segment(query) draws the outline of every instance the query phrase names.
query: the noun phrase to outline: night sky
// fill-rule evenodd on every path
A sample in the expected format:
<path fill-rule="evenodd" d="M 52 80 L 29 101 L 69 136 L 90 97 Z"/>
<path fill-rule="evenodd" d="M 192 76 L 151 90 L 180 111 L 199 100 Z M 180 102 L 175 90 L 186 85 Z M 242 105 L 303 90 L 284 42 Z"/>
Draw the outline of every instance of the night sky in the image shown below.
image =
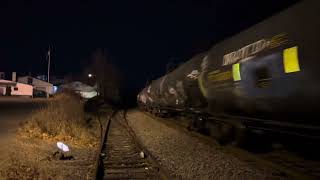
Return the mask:
<path fill-rule="evenodd" d="M 64 1 L 26 0 L 22 1 L 14 0 L 1 0 L 0 9 L 1 24 L 0 29 L 0 71 L 12 71 L 42 73 L 46 73 L 46 53 L 49 45 L 53 45 L 52 68 L 52 74 L 63 74 L 80 72 L 89 62 L 90 57 L 96 48 L 105 48 L 112 61 L 126 78 L 129 87 L 141 87 L 147 79 L 154 79 L 162 75 L 165 71 L 166 64 L 171 61 L 178 62 L 184 62 L 196 54 L 209 49 L 212 45 L 270 16 L 296 2 L 292 0 L 266 0 L 262 1 L 232 0 L 214 0 L 208 1 L 200 0 L 196 1 L 184 0 L 179 1 L 131 0 L 96 1 L 92 0 L 72 0 Z"/>

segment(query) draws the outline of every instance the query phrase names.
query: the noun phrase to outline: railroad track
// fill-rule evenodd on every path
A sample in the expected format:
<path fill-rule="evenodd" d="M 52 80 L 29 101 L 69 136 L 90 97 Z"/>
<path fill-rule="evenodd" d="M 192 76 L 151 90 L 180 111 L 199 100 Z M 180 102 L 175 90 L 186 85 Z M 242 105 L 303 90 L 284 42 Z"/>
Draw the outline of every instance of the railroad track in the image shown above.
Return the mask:
<path fill-rule="evenodd" d="M 274 150 L 270 152 L 262 153 L 254 153 L 244 149 L 231 145 L 225 145 L 221 147 L 221 150 L 227 153 L 237 157 L 243 161 L 257 167 L 269 167 L 278 171 L 281 178 L 296 179 L 320 179 L 320 161 L 314 160 L 309 160 L 294 154 L 294 153 L 286 149 Z M 198 133 L 193 131 L 189 131 L 186 127 L 187 127 L 187 123 L 183 121 L 177 121 L 172 118 L 163 118 L 157 117 L 152 114 L 146 112 L 142 112 L 146 115 L 156 120 L 161 122 L 170 127 L 175 128 L 197 138 L 203 142 L 209 145 L 217 146 L 218 144 L 212 137 Z"/>
<path fill-rule="evenodd" d="M 98 171 L 97 172 L 95 179 L 169 179 L 168 175 L 147 150 L 142 147 L 130 128 L 126 122 L 124 113 L 120 112 L 116 113 L 109 119 L 102 146 L 100 154 Z"/>

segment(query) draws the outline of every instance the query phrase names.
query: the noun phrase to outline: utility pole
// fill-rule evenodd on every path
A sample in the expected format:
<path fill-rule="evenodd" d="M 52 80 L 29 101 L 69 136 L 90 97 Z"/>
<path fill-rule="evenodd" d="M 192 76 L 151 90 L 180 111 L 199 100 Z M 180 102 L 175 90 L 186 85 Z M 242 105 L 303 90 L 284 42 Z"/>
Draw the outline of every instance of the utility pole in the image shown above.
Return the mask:
<path fill-rule="evenodd" d="M 48 74 L 47 79 L 49 84 L 50 78 L 50 66 L 51 54 L 50 49 L 51 51 L 50 47 L 49 45 L 48 56 Z"/>

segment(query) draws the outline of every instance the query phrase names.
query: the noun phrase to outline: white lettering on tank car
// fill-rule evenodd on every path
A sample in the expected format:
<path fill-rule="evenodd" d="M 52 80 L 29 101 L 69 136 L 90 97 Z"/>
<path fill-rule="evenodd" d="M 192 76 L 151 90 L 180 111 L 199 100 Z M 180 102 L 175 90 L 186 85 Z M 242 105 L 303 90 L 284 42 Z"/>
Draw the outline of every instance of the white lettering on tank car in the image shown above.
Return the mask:
<path fill-rule="evenodd" d="M 147 90 L 148 93 L 152 92 L 151 91 L 151 86 L 149 86 Z"/>
<path fill-rule="evenodd" d="M 145 95 L 141 95 L 140 97 L 140 101 L 144 103 L 145 105 L 147 100 L 147 99 Z"/>
<path fill-rule="evenodd" d="M 163 89 L 164 85 L 163 87 L 165 81 L 167 77 L 167 75 L 166 75 L 161 79 L 160 86 L 160 94 L 163 94 L 164 88 Z"/>
<path fill-rule="evenodd" d="M 238 62 L 243 59 L 250 60 L 248 59 L 253 59 L 248 57 L 252 57 L 255 54 L 262 51 L 267 48 L 270 44 L 270 41 L 265 39 L 262 39 L 258 41 L 243 47 L 242 48 L 238 50 L 227 54 L 223 56 L 223 61 L 222 65 L 224 66 L 233 64 Z"/>
<path fill-rule="evenodd" d="M 201 64 L 201 68 L 202 72 L 207 72 L 208 64 L 208 56 L 206 55 L 203 59 Z"/>
<path fill-rule="evenodd" d="M 177 95 L 177 93 L 175 89 L 171 87 L 169 89 L 169 93 L 175 95 Z"/>
<path fill-rule="evenodd" d="M 201 73 L 197 70 L 192 70 L 192 72 L 186 76 L 191 79 L 196 80 L 200 74 Z"/>

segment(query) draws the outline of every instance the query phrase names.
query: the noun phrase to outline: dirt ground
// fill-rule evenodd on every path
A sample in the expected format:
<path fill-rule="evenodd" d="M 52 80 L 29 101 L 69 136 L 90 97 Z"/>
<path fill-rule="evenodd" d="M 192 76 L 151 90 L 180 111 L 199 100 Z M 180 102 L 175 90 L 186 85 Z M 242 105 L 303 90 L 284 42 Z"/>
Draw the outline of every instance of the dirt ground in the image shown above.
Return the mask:
<path fill-rule="evenodd" d="M 7 153 L 2 154 L 0 171 L 2 179 L 89 179 L 92 175 L 93 164 L 95 155 L 95 147 L 85 147 L 77 145 L 73 143 L 69 144 L 67 140 L 64 142 L 70 146 L 71 152 L 65 155 L 74 157 L 70 160 L 60 160 L 58 156 L 52 155 L 58 150 L 56 146 L 56 141 L 41 139 L 30 139 L 25 137 L 17 136 L 16 138 L 11 140 Z"/>
<path fill-rule="evenodd" d="M 86 141 L 86 137 L 68 136 L 68 133 L 60 133 L 50 134 L 50 131 L 46 132 L 36 131 L 38 122 L 43 124 L 43 128 L 51 127 L 50 124 L 55 124 L 54 119 L 48 119 L 46 115 L 49 114 L 51 118 L 52 116 L 48 111 L 55 111 L 55 109 L 48 109 L 48 105 L 43 108 L 31 108 L 30 110 L 26 110 L 24 102 L 18 101 L 17 105 L 15 104 L 11 107 L 19 107 L 23 112 L 27 111 L 29 113 L 12 118 L 21 110 L 15 110 L 11 112 L 10 108 L 4 111 L 10 119 L 10 125 L 13 118 L 15 126 L 9 126 L 9 130 L 1 134 L 0 143 L 1 143 L 0 154 L 0 179 L 52 179 L 90 179 L 92 178 L 99 138 L 98 136 L 90 136 Z M 80 117 L 80 113 L 74 113 L 75 111 L 66 109 L 68 110 L 53 112 L 62 117 L 67 117 L 68 120 L 76 115 Z M 63 154 L 58 151 L 57 144 L 58 140 L 68 145 L 71 151 Z M 94 131 L 94 135 L 98 134 L 99 128 L 94 118 L 91 123 L 88 123 L 88 133 Z M 82 135 L 81 133 L 86 127 L 82 126 L 80 130 L 78 126 L 79 134 Z M 34 116 L 41 120 L 35 121 L 31 121 Z M 56 122 L 56 126 L 60 125 L 60 127 L 69 128 L 68 126 L 62 126 Z M 87 121 L 88 118 L 85 116 L 83 121 Z M 67 107 L 59 107 L 63 110 Z M 66 104 L 66 106 L 70 106 L 70 104 Z M 71 123 L 69 120 L 67 123 Z M 36 127 L 34 129 L 30 127 Z"/>
<path fill-rule="evenodd" d="M 6 179 L 2 172 L 3 172 L 4 168 L 8 166 L 9 163 L 11 163 L 10 157 L 16 157 L 10 153 L 14 150 L 16 141 L 16 132 L 20 124 L 26 120 L 34 110 L 35 111 L 46 105 L 46 99 L 36 99 L 16 97 L 0 97 L 0 124 L 1 122 L 0 131 L 0 170 L 1 174 L 0 175 L 0 179 Z M 17 151 L 21 151 L 20 147 Z"/>

